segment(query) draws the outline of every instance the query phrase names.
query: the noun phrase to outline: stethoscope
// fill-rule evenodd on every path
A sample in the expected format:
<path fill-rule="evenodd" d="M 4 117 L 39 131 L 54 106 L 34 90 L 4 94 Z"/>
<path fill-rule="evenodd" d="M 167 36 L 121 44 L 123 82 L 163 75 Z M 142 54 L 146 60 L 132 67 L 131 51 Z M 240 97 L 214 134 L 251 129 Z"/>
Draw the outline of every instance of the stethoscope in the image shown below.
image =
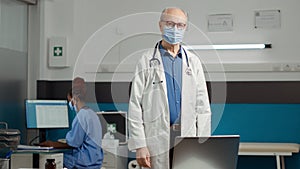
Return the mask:
<path fill-rule="evenodd" d="M 155 57 L 159 43 L 158 41 L 155 46 L 154 51 L 152 57 L 149 61 L 150 67 L 155 66 L 157 66 L 161 64 L 159 59 Z M 189 65 L 189 62 L 187 54 L 184 48 L 182 48 L 184 52 L 186 57 L 187 69 L 186 68 L 185 72 L 187 75 L 192 75 L 192 71 Z"/>

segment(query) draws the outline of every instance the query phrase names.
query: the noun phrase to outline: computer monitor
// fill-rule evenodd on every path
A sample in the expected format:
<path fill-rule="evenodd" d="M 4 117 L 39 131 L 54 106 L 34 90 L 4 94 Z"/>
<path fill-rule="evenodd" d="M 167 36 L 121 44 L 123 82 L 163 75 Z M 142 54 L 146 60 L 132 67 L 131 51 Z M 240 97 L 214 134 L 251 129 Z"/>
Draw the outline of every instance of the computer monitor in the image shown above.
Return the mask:
<path fill-rule="evenodd" d="M 125 143 L 127 143 L 127 113 L 125 112 L 121 112 L 97 112 L 97 114 L 100 120 L 102 127 L 102 131 L 103 137 L 106 132 L 107 134 L 108 129 L 113 131 L 110 133 L 113 134 L 115 139 L 118 139 L 120 144 Z"/>
<path fill-rule="evenodd" d="M 174 148 L 173 165 L 172 169 L 181 169 L 185 168 L 194 169 L 235 169 L 237 165 L 238 154 L 239 144 L 239 135 L 234 135 L 230 136 L 222 136 L 200 137 L 177 137 L 175 141 L 177 144 Z"/>
<path fill-rule="evenodd" d="M 45 129 L 48 128 L 68 128 L 69 126 L 68 112 L 67 101 L 65 100 L 26 100 L 25 102 L 26 112 L 26 116 L 27 128 Z"/>

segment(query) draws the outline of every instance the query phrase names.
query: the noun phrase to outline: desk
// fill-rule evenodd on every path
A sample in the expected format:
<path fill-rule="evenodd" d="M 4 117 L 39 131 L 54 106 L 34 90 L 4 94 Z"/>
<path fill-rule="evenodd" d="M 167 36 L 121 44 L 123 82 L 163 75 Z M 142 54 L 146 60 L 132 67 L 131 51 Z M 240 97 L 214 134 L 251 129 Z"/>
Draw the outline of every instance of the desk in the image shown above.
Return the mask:
<path fill-rule="evenodd" d="M 56 165 L 57 163 L 57 168 L 63 168 L 63 152 L 70 151 L 67 149 L 53 149 L 49 150 L 13 150 L 13 152 L 11 156 L 11 169 L 26 168 L 44 168 L 44 165 L 46 161 L 46 159 L 55 159 Z"/>
<path fill-rule="evenodd" d="M 31 149 L 33 150 L 29 149 L 28 150 L 26 149 L 21 149 L 19 150 L 13 150 L 12 153 L 17 154 L 27 153 L 36 154 L 42 154 L 57 153 L 63 153 L 69 151 L 71 151 L 71 149 L 51 149 L 47 150 L 41 149 L 43 150 Z"/>
<path fill-rule="evenodd" d="M 299 151 L 299 144 L 291 143 L 240 143 L 239 149 L 239 153 L 238 154 L 242 156 L 242 155 L 255 156 L 274 156 L 276 157 L 277 169 L 285 169 L 284 158 L 284 156 L 291 156 L 293 152 L 294 153 L 298 153 Z"/>

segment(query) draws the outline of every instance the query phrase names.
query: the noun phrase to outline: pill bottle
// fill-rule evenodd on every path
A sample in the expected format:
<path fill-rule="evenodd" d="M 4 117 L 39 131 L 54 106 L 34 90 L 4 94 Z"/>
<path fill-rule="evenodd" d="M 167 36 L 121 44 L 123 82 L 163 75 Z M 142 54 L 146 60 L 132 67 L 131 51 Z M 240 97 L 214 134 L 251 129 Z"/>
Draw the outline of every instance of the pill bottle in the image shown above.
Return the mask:
<path fill-rule="evenodd" d="M 45 168 L 46 169 L 56 169 L 56 166 L 55 159 L 46 159 Z"/>

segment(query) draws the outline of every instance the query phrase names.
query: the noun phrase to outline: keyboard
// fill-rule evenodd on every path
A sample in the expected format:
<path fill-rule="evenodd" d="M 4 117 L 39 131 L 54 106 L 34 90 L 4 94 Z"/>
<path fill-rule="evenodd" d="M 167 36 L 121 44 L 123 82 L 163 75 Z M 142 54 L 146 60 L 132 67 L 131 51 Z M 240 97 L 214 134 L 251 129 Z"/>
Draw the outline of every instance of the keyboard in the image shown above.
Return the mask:
<path fill-rule="evenodd" d="M 18 144 L 17 149 L 22 150 L 50 150 L 55 148 L 52 147 L 48 147 L 38 146 L 24 145 L 19 145 Z"/>
<path fill-rule="evenodd" d="M 66 139 L 58 139 L 57 141 L 61 143 L 67 143 Z"/>

